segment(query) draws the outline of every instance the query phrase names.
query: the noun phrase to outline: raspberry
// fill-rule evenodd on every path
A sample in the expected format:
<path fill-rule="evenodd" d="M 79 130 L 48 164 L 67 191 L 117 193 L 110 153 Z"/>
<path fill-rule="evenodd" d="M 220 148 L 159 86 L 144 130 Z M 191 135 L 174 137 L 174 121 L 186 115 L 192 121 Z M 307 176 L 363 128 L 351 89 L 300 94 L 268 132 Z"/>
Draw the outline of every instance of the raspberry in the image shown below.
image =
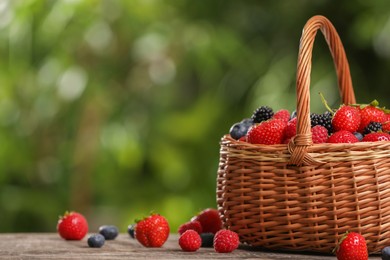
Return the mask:
<path fill-rule="evenodd" d="M 214 241 L 214 248 L 216 252 L 221 253 L 229 253 L 233 251 L 238 248 L 239 244 L 239 238 L 238 234 L 232 231 L 228 230 L 220 230 L 215 234 Z"/>
<path fill-rule="evenodd" d="M 200 248 L 202 241 L 200 236 L 196 231 L 192 230 L 187 230 L 180 236 L 179 240 L 179 244 L 183 251 L 193 252 L 198 250 Z"/>
<path fill-rule="evenodd" d="M 370 122 L 365 128 L 363 132 L 364 135 L 368 134 L 372 132 L 377 132 L 382 131 L 382 124 L 378 122 Z"/>
<path fill-rule="evenodd" d="M 289 111 L 285 109 L 282 109 L 278 111 L 274 114 L 273 119 L 280 119 L 284 121 L 286 124 L 290 119 L 290 115 Z"/>
<path fill-rule="evenodd" d="M 364 142 L 368 142 L 385 141 L 390 141 L 390 134 L 381 132 L 378 132 L 374 133 L 370 133 L 364 136 L 362 140 Z"/>
<path fill-rule="evenodd" d="M 262 106 L 258 108 L 257 108 L 254 112 L 251 118 L 252 118 L 254 123 L 259 123 L 267 120 L 271 118 L 274 114 L 273 109 L 267 106 Z"/>
<path fill-rule="evenodd" d="M 355 107 L 344 105 L 343 105 L 336 111 L 334 115 L 332 120 L 332 124 L 333 130 L 337 132 L 337 131 L 344 130 L 351 132 L 356 132 L 358 129 L 361 121 L 361 117 L 358 109 Z"/>
<path fill-rule="evenodd" d="M 270 145 L 277 144 L 281 144 L 284 138 L 284 131 L 286 124 L 280 119 L 274 119 L 265 121 L 257 125 L 252 127 L 248 130 L 247 137 L 247 142 L 254 144 L 265 144 Z"/>
<path fill-rule="evenodd" d="M 311 129 L 312 135 L 313 144 L 314 143 L 326 143 L 326 142 L 328 138 L 328 131 L 325 127 L 320 125 L 316 125 Z"/>
<path fill-rule="evenodd" d="M 342 130 L 334 133 L 328 138 L 327 143 L 352 143 L 359 142 L 358 138 L 352 133 L 348 131 L 344 130 Z"/>
<path fill-rule="evenodd" d="M 193 230 L 200 234 L 202 233 L 202 227 L 200 222 L 196 220 L 192 221 L 190 221 L 183 224 L 179 227 L 178 232 L 180 235 L 184 233 L 185 231 L 189 230 Z"/>
<path fill-rule="evenodd" d="M 202 211 L 196 216 L 195 216 L 190 220 L 193 221 L 199 221 L 202 227 L 202 232 L 206 233 L 210 233 L 209 232 L 214 234 L 219 231 L 222 227 L 222 223 L 218 210 L 211 208 L 207 208 Z"/>

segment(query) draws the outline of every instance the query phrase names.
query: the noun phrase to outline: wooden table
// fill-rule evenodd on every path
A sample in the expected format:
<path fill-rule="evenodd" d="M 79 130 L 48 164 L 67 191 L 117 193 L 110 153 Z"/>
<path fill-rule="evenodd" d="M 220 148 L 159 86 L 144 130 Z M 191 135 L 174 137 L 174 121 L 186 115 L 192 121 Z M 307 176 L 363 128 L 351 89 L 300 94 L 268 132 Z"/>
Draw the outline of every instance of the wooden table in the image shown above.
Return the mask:
<path fill-rule="evenodd" d="M 240 248 L 231 253 L 216 253 L 213 248 L 201 248 L 196 252 L 185 252 L 181 250 L 178 244 L 178 236 L 175 234 L 171 234 L 166 244 L 161 248 L 145 248 L 135 240 L 130 238 L 127 234 L 120 234 L 115 240 L 107 241 L 102 248 L 89 248 L 86 241 L 87 237 L 80 241 L 66 241 L 62 239 L 55 233 L 15 233 L 13 234 L 0 234 L 0 259 L 92 259 L 96 260 L 107 259 L 205 259 L 254 259 L 261 260 L 278 259 L 321 260 L 331 259 L 336 260 L 335 256 L 328 256 L 316 254 L 281 253 L 275 252 L 252 250 L 248 248 Z M 370 260 L 381 259 L 379 256 L 370 257 Z"/>

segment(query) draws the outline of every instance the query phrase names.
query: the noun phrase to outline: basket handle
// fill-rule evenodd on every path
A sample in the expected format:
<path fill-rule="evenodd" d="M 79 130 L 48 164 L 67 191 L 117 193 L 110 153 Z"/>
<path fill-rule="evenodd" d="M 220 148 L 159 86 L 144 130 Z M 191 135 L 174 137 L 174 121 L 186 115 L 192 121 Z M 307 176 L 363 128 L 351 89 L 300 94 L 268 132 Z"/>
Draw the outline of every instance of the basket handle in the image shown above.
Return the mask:
<path fill-rule="evenodd" d="M 300 41 L 297 68 L 296 90 L 297 104 L 297 135 L 292 139 L 288 145 L 289 152 L 291 153 L 290 163 L 296 165 L 306 164 L 306 165 L 322 163 L 313 159 L 307 152 L 308 147 L 312 145 L 310 115 L 310 81 L 312 52 L 314 42 L 318 29 L 320 29 L 327 43 L 333 59 L 337 74 L 339 90 L 343 104 L 352 104 L 356 103 L 348 62 L 343 45 L 336 30 L 330 21 L 325 17 L 317 14 L 308 20 L 304 27 Z"/>

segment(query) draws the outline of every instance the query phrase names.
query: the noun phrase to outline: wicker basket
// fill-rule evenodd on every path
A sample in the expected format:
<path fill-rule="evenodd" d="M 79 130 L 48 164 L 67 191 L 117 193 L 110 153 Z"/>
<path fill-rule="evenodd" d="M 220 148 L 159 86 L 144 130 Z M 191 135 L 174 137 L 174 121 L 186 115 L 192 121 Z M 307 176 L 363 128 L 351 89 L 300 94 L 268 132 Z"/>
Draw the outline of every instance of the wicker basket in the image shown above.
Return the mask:
<path fill-rule="evenodd" d="M 226 135 L 221 139 L 220 158 L 217 181 L 217 204 L 225 227 L 238 233 L 242 243 L 262 248 L 308 251 L 331 253 L 341 236 L 347 231 L 360 232 L 366 239 L 369 253 L 377 253 L 384 247 L 390 245 L 390 142 L 362 142 L 351 144 L 312 144 L 310 128 L 310 80 L 312 49 L 317 30 L 321 30 L 328 44 L 335 64 L 341 96 L 343 103 L 356 103 L 350 76 L 349 67 L 341 41 L 333 25 L 324 16 L 314 16 L 306 23 L 301 38 L 298 58 L 296 87 L 297 99 L 297 136 L 287 145 L 260 145 L 237 141 Z"/>

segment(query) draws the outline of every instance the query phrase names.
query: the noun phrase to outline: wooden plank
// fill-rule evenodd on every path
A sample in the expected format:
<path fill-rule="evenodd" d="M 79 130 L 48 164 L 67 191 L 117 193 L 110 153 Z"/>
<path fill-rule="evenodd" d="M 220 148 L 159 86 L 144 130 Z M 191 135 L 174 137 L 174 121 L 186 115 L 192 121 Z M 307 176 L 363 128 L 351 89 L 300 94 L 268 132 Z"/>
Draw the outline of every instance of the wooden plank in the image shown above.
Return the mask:
<path fill-rule="evenodd" d="M 66 241 L 62 239 L 55 233 L 17 233 L 13 234 L 0 234 L 0 259 L 95 259 L 93 260 L 112 259 L 255 259 L 259 260 L 282 259 L 317 260 L 337 259 L 334 256 L 313 254 L 283 253 L 260 251 L 247 248 L 241 248 L 231 253 L 223 254 L 215 252 L 213 248 L 201 248 L 196 252 L 185 252 L 181 250 L 178 244 L 178 235 L 171 234 L 169 239 L 165 245 L 161 248 L 145 248 L 135 240 L 130 238 L 127 234 L 120 234 L 115 240 L 107 241 L 102 248 L 89 248 L 86 241 L 87 237 L 80 241 Z M 369 258 L 373 260 L 381 258 L 377 256 Z"/>

